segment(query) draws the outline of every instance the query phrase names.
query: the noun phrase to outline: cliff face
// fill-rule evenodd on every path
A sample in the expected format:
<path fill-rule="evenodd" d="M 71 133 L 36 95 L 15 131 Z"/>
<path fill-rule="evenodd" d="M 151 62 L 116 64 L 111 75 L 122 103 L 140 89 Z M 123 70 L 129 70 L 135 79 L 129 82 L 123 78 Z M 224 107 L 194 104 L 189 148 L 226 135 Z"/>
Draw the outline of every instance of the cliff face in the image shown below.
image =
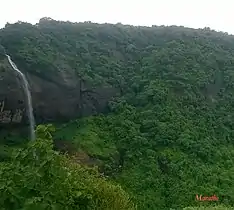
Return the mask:
<path fill-rule="evenodd" d="M 5 60 L 0 63 L 0 116 L 0 122 L 3 123 L 11 123 L 9 122 L 19 123 L 22 121 L 25 111 L 23 93 L 20 89 L 19 86 L 19 81 L 14 72 L 10 70 L 9 66 L 7 64 L 7 60 Z"/>
<path fill-rule="evenodd" d="M 58 120 L 66 120 L 98 113 L 105 111 L 107 103 L 112 97 L 119 93 L 115 87 L 119 87 L 123 78 L 114 79 L 112 74 L 119 75 L 120 67 L 124 69 L 124 66 L 120 63 L 116 63 L 115 59 L 108 59 L 111 52 L 108 44 L 109 40 L 104 37 L 94 33 L 89 27 L 97 28 L 96 24 L 83 24 L 75 26 L 72 24 L 65 24 L 48 20 L 44 23 L 43 21 L 36 25 L 24 23 L 20 23 L 8 25 L 0 31 L 0 53 L 5 52 L 9 54 L 20 70 L 26 75 L 31 89 L 34 113 L 37 123 Z M 26 122 L 25 109 L 25 103 L 23 91 L 20 85 L 19 79 L 8 63 L 5 57 L 1 55 L 0 62 L 0 106 L 0 123 L 19 123 Z M 98 30 L 101 34 L 102 28 Z M 125 42 L 121 44 L 125 47 Z M 120 51 L 120 49 L 115 49 L 115 51 Z M 119 58 L 119 62 L 123 62 Z"/>
<path fill-rule="evenodd" d="M 67 70 L 65 69 L 70 67 L 68 66 L 63 69 L 55 76 L 50 79 L 45 79 L 36 74 L 26 73 L 22 70 L 26 75 L 31 90 L 34 113 L 37 123 L 59 120 L 66 120 L 70 119 L 102 112 L 105 111 L 107 103 L 117 92 L 115 89 L 102 87 L 100 88 L 93 88 L 88 84 L 76 77 L 72 69 Z M 3 59 L 0 63 L 0 124 L 17 123 L 23 123 L 27 121 L 25 98 L 22 86 L 21 85 L 21 80 L 8 63 L 6 59 Z"/>

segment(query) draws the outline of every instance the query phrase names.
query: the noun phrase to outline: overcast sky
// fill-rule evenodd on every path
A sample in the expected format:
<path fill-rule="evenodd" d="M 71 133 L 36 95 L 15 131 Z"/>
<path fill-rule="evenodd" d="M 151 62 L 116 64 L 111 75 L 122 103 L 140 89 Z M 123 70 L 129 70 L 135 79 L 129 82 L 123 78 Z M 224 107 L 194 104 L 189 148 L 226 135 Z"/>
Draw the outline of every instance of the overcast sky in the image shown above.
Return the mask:
<path fill-rule="evenodd" d="M 209 27 L 219 31 L 223 31 L 234 34 L 234 0 L 162 0 L 36 0 L 1 0 L 0 24 L 0 28 L 4 27 L 6 22 L 13 23 L 19 20 L 29 22 L 35 24 L 41 17 L 50 17 L 57 20 L 71 21 L 74 22 L 91 21 L 101 23 L 115 23 L 120 22 L 124 24 L 141 25 L 181 25 L 194 28 L 198 28 Z"/>

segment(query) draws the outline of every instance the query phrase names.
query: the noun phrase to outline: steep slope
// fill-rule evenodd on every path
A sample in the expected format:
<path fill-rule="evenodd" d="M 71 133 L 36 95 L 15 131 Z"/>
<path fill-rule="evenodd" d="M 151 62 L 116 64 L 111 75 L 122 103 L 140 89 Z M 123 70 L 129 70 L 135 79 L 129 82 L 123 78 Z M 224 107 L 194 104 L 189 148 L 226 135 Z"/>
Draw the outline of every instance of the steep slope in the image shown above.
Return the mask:
<path fill-rule="evenodd" d="M 0 33 L 0 42 L 11 56 L 20 69 L 27 73 L 31 85 L 36 117 L 45 123 L 48 119 L 70 119 L 101 112 L 106 111 L 105 115 L 84 118 L 62 125 L 57 125 L 57 131 L 54 136 L 55 141 L 72 142 L 75 151 L 82 152 L 101 163 L 98 168 L 106 175 L 120 183 L 134 198 L 140 209 L 178 209 L 183 207 L 200 205 L 195 199 L 196 194 L 200 194 L 210 196 L 214 194 L 220 197 L 218 203 L 234 205 L 234 198 L 232 194 L 234 187 L 233 180 L 234 162 L 233 125 L 234 113 L 233 103 L 234 81 L 234 40 L 233 36 L 213 31 L 207 28 L 198 30 L 179 27 L 138 27 L 106 24 L 58 22 L 44 17 L 36 26 L 20 23 L 6 26 Z M 1 83 L 2 90 L 0 97 L 14 100 L 12 93 L 8 91 L 5 84 Z M 13 77 L 2 74 L 6 82 Z M 96 110 L 90 112 L 89 102 Z M 6 68 L 7 64 L 2 59 L 1 64 Z M 4 111 L 9 109 L 8 105 L 4 105 Z"/>

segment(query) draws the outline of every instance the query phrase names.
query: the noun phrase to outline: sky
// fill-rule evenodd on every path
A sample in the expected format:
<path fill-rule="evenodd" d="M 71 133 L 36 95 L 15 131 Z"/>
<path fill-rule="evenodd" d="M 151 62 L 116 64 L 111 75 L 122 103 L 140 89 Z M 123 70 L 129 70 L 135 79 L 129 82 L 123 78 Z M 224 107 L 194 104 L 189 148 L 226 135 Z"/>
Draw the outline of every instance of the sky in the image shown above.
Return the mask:
<path fill-rule="evenodd" d="M 147 26 L 156 25 L 180 25 L 193 28 L 200 28 L 209 27 L 218 31 L 223 31 L 234 35 L 234 26 L 233 22 L 234 18 L 234 0 L 36 0 L 1 0 L 0 25 L 1 29 L 7 22 L 12 23 L 19 21 L 28 22 L 34 24 L 38 22 L 41 17 L 51 17 L 52 19 L 66 21 L 77 22 L 90 21 L 98 23 L 118 23 L 134 25 L 143 25 Z"/>

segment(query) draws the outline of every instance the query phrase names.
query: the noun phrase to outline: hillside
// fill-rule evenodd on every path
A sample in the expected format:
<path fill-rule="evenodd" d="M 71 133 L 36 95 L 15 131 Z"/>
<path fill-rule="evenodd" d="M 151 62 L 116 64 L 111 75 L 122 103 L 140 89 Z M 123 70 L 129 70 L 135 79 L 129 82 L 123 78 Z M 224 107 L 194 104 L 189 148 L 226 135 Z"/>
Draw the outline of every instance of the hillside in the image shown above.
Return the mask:
<path fill-rule="evenodd" d="M 120 184 L 132 197 L 139 209 L 177 209 L 192 206 L 220 204 L 230 206 L 234 205 L 234 172 L 234 144 L 233 140 L 234 98 L 234 37 L 226 34 L 213 31 L 208 28 L 196 30 L 182 27 L 170 26 L 137 27 L 118 24 L 97 24 L 89 22 L 81 23 L 60 22 L 44 17 L 37 25 L 23 23 L 9 24 L 0 31 L 0 43 L 18 66 L 27 75 L 31 88 L 36 120 L 40 123 L 54 122 L 56 130 L 53 136 L 57 149 L 64 150 L 77 157 L 84 164 L 97 165 L 102 173 L 110 179 Z M 25 120 L 23 95 L 19 90 L 14 76 L 5 58 L 1 55 L 0 68 L 1 81 L 0 86 L 1 116 L 8 114 L 8 120 L 4 121 L 0 116 L 1 125 L 24 124 Z M 194 199 L 197 194 L 207 196 L 218 195 L 219 202 L 199 202 Z M 19 112 L 23 115 L 21 120 L 12 122 L 12 116 Z M 10 138 L 18 139 L 11 133 Z M 8 140 L 4 140 L 2 144 L 8 144 Z"/>

